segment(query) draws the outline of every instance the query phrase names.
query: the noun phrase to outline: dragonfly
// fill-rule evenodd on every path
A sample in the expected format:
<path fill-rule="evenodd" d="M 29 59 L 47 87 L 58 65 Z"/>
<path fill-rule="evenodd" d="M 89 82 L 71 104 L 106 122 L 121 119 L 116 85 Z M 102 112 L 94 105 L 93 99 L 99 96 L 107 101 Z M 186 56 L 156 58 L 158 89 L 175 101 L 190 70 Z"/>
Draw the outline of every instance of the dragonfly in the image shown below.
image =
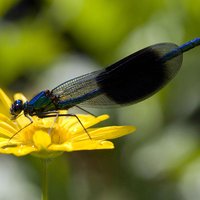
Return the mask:
<path fill-rule="evenodd" d="M 172 80 L 179 70 L 182 64 L 183 57 L 183 53 L 200 45 L 200 38 L 197 38 L 181 46 L 171 43 L 161 43 L 149 46 L 134 53 L 111 65 L 103 69 L 98 70 L 78 77 L 65 82 L 50 90 L 46 90 L 39 93 L 32 99 L 23 103 L 22 100 L 16 100 L 12 105 L 10 112 L 14 119 L 21 115 L 22 110 L 24 115 L 30 120 L 30 123 L 25 126 L 11 137 L 13 137 L 23 129 L 33 123 L 32 116 L 36 116 L 40 118 L 55 117 L 54 123 L 59 116 L 75 116 L 91 140 L 90 136 L 78 117 L 74 114 L 62 114 L 58 112 L 61 110 L 67 110 L 76 106 L 80 108 L 82 107 L 103 108 L 114 108 L 131 105 L 147 99 L 156 93 L 169 83 Z M 49 132 L 50 133 L 54 124 L 53 124 Z"/>

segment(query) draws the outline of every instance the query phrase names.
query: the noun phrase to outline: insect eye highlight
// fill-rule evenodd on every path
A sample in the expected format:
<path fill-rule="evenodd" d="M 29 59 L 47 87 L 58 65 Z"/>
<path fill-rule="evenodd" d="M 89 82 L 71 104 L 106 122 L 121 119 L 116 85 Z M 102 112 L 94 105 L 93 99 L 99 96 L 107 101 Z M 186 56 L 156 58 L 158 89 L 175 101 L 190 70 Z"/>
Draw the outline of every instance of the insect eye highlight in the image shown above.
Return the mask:
<path fill-rule="evenodd" d="M 16 100 L 12 105 L 11 110 L 10 108 L 10 113 L 15 116 L 19 115 L 24 108 L 22 100 Z"/>

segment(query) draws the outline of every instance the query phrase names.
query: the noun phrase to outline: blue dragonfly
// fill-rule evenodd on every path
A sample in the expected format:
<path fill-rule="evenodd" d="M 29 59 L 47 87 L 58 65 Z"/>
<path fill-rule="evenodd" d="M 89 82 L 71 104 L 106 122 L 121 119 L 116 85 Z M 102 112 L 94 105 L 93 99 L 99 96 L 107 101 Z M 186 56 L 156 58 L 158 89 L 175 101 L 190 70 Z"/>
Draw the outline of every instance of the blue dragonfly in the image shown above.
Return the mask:
<path fill-rule="evenodd" d="M 56 87 L 52 90 L 46 90 L 41 92 L 32 99 L 24 103 L 20 100 L 16 100 L 11 107 L 10 112 L 15 120 L 22 112 L 31 122 L 24 127 L 20 131 L 33 123 L 31 116 L 36 116 L 40 118 L 55 117 L 54 122 L 49 132 L 50 133 L 56 120 L 60 116 L 75 116 L 91 140 L 90 136 L 78 117 L 73 114 L 60 114 L 59 110 L 67 110 L 75 106 L 79 107 L 106 108 L 113 108 L 131 105 L 137 103 L 146 99 L 153 95 L 167 85 L 170 81 L 178 72 L 181 66 L 183 58 L 183 53 L 200 45 L 200 38 L 197 38 L 181 46 L 171 43 L 161 43 L 150 46 L 136 52 L 111 65 L 103 69 L 98 70 L 78 77 L 65 82 Z M 10 138 L 11 140 L 19 131 Z"/>

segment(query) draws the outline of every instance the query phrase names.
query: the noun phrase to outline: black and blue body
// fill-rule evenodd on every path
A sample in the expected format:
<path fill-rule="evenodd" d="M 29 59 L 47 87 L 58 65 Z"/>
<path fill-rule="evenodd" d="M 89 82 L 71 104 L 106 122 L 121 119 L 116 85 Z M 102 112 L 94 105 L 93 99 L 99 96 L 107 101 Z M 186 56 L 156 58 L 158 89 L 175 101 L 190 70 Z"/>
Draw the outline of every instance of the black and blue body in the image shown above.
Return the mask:
<path fill-rule="evenodd" d="M 65 82 L 55 88 L 51 91 L 47 90 L 40 93 L 28 102 L 23 103 L 22 101 L 18 100 L 14 102 L 11 109 L 11 113 L 15 119 L 23 110 L 26 117 L 28 117 L 32 121 L 30 117 L 35 115 L 41 118 L 57 116 L 64 116 L 59 114 L 58 110 L 66 110 L 77 105 L 82 107 L 105 108 L 109 108 L 125 106 L 140 102 L 141 101 L 146 99 L 154 94 L 164 87 L 178 72 L 181 66 L 183 58 L 182 54 L 187 51 L 195 47 L 200 45 L 200 37 L 181 46 L 180 47 L 172 43 L 162 43 L 153 45 L 136 52 L 113 64 L 103 69 L 86 74 Z"/>

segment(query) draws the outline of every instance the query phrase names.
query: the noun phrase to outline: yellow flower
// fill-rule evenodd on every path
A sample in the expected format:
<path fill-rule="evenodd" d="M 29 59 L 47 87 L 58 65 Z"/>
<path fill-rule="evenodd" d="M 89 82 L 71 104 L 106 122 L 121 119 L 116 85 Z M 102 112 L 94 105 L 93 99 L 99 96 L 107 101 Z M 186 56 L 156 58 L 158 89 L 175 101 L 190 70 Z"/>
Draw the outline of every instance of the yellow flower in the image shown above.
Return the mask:
<path fill-rule="evenodd" d="M 98 128 L 88 128 L 101 121 L 106 120 L 110 116 L 104 115 L 98 117 L 94 117 L 90 115 L 77 115 L 80 120 L 85 128 L 92 139 L 89 138 L 87 134 L 82 127 L 75 117 L 58 117 L 49 135 L 49 131 L 54 121 L 54 117 L 41 119 L 36 116 L 32 117 L 33 123 L 25 128 L 22 129 L 25 126 L 31 121 L 25 117 L 23 113 L 14 121 L 12 121 L 7 117 L 0 113 L 0 153 L 9 154 L 13 154 L 17 156 L 23 156 L 29 154 L 37 157 L 44 158 L 50 158 L 55 157 L 61 154 L 66 151 L 68 152 L 72 151 L 83 150 L 106 149 L 113 149 L 114 147 L 113 143 L 105 140 L 117 138 L 130 133 L 136 130 L 136 128 L 132 126 L 117 126 Z M 5 93 L 0 89 L 0 98 L 2 102 L 3 102 L 7 109 L 10 109 L 12 103 Z M 24 103 L 26 99 L 23 95 L 18 93 L 19 94 L 15 94 L 14 99 L 21 99 Z M 11 137 L 21 128 L 22 130 L 12 138 Z"/>

